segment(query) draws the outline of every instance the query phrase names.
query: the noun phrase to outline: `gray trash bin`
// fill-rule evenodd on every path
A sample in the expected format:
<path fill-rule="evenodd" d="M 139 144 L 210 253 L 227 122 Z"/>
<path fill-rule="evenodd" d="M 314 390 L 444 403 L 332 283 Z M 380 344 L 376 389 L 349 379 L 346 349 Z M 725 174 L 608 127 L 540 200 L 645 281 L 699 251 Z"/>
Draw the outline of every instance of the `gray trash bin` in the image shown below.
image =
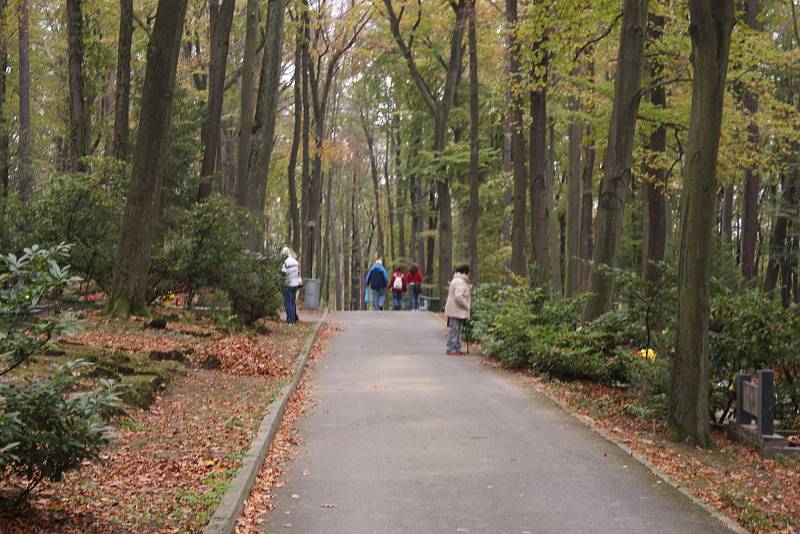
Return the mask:
<path fill-rule="evenodd" d="M 313 310 L 319 309 L 321 293 L 321 279 L 306 278 L 308 279 L 304 279 L 303 296 L 304 309 Z"/>

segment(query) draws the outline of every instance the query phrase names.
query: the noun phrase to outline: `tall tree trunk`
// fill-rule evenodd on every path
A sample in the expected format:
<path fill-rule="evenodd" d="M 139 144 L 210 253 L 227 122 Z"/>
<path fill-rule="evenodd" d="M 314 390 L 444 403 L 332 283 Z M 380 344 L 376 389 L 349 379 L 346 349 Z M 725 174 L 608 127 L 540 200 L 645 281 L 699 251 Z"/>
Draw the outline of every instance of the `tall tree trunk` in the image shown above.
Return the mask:
<path fill-rule="evenodd" d="M 285 4 L 283 0 L 268 0 L 267 21 L 265 36 L 265 50 L 263 57 L 259 85 L 248 169 L 246 207 L 255 220 L 255 227 L 250 229 L 248 237 L 248 245 L 253 250 L 260 250 L 263 246 L 263 224 L 266 195 L 266 183 L 274 142 L 282 53 Z"/>
<path fill-rule="evenodd" d="M 408 186 L 406 187 L 406 178 L 401 166 L 401 142 L 400 121 L 398 113 L 393 113 L 392 119 L 392 123 L 394 154 L 394 174 L 396 181 L 396 204 L 398 220 L 398 235 L 399 257 L 410 257 L 411 255 L 407 254 L 406 243 L 405 222 Z"/>
<path fill-rule="evenodd" d="M 113 154 L 115 158 L 121 161 L 127 161 L 128 155 L 131 76 L 131 59 L 134 15 L 133 6 L 133 0 L 120 0 L 120 16 L 115 94 Z"/>
<path fill-rule="evenodd" d="M 435 242 L 433 235 L 437 227 L 437 219 L 436 217 L 437 209 L 435 193 L 433 189 L 431 189 L 428 194 L 429 213 L 428 224 L 429 237 L 427 238 L 426 249 L 426 257 L 425 264 L 428 268 L 431 278 L 433 277 Z M 437 295 L 438 292 L 434 289 L 433 295 Z"/>
<path fill-rule="evenodd" d="M 360 236 L 360 207 L 358 203 L 360 192 L 360 176 L 356 167 L 354 167 L 353 174 L 353 187 L 351 204 L 352 208 L 352 242 L 351 265 L 351 275 L 352 301 L 356 310 L 362 309 L 363 297 L 364 291 L 362 273 L 362 256 Z"/>
<path fill-rule="evenodd" d="M 530 111 L 531 119 L 529 145 L 530 161 L 530 195 L 531 217 L 531 243 L 532 259 L 537 271 L 536 276 L 541 284 L 548 284 L 551 280 L 551 269 L 548 232 L 547 187 L 546 174 L 547 124 L 547 111 L 546 76 L 544 80 L 536 80 L 542 86 L 538 89 L 530 92 Z M 546 60 L 536 66 L 546 68 Z"/>
<path fill-rule="evenodd" d="M 293 86 L 294 106 L 294 121 L 292 141 L 287 173 L 289 200 L 289 210 L 291 229 L 291 241 L 293 250 L 299 251 L 301 242 L 301 229 L 299 205 L 298 201 L 296 173 L 297 169 L 297 160 L 302 130 L 302 75 L 303 61 L 302 34 L 298 32 L 296 39 L 294 61 Z"/>
<path fill-rule="evenodd" d="M 198 191 L 198 201 L 202 201 L 212 193 L 212 177 L 216 168 L 216 158 L 220 144 L 220 125 L 224 96 L 224 90 L 231 31 L 235 6 L 235 0 L 222 0 L 221 6 L 218 0 L 213 0 L 210 4 L 211 38 L 208 86 L 208 101 L 206 121 L 204 127 L 204 137 L 205 143 L 201 168 L 201 179 Z"/>
<path fill-rule="evenodd" d="M 374 138 L 366 117 L 362 114 L 361 116 L 362 126 L 367 142 L 370 165 L 370 172 L 372 180 L 375 205 L 375 210 L 377 225 L 377 244 L 376 248 L 378 257 L 385 259 L 385 252 L 384 247 L 385 239 L 382 214 L 380 198 L 380 178 L 378 174 L 377 164 L 374 145 Z"/>
<path fill-rule="evenodd" d="M 796 205 L 796 190 L 797 172 L 793 172 L 790 176 L 784 178 L 781 199 L 779 205 L 778 213 L 770 240 L 770 251 L 763 289 L 767 292 L 774 292 L 778 279 L 780 270 L 787 254 L 787 238 L 790 216 Z"/>
<path fill-rule="evenodd" d="M 149 316 L 146 299 L 152 240 L 158 223 L 163 170 L 168 152 L 168 141 L 177 64 L 187 4 L 187 0 L 159 0 L 155 21 L 149 43 L 137 139 L 132 165 L 132 171 L 122 228 L 108 309 L 113 316 L 124 318 L 131 314 Z"/>
<path fill-rule="evenodd" d="M 648 169 L 648 176 L 644 179 L 642 184 L 644 209 L 643 228 L 644 241 L 642 259 L 642 272 L 645 280 L 652 283 L 657 283 L 661 277 L 661 270 L 653 262 L 659 262 L 664 259 L 666 247 L 666 225 L 665 170 L 656 166 Z M 666 130 L 665 126 L 659 126 L 650 136 L 649 149 L 655 152 L 664 152 L 666 148 Z M 666 102 L 665 96 L 657 95 L 655 89 L 652 97 L 654 105 L 663 106 Z M 656 104 L 657 97 L 662 103 Z"/>
<path fill-rule="evenodd" d="M 644 212 L 643 223 L 643 235 L 644 241 L 642 257 L 642 271 L 644 279 L 652 284 L 656 284 L 661 279 L 661 271 L 654 263 L 664 260 L 666 241 L 666 170 L 657 163 L 647 169 L 646 176 L 642 181 L 642 187 Z M 657 155 L 663 154 L 666 150 L 666 127 L 661 123 L 650 136 L 649 143 L 649 149 Z M 650 95 L 651 102 L 655 108 L 662 109 L 666 107 L 666 88 L 662 85 L 653 89 Z M 651 15 L 650 19 L 653 40 L 658 40 L 663 33 L 665 18 L 660 15 Z M 663 67 L 659 55 L 649 61 L 649 68 L 652 79 L 657 82 L 663 75 Z"/>
<path fill-rule="evenodd" d="M 391 181 L 389 173 L 389 165 L 391 148 L 393 136 L 391 132 L 391 126 L 387 130 L 386 148 L 383 172 L 386 185 L 387 209 L 389 233 L 389 254 L 394 262 L 399 256 L 395 251 L 395 246 L 394 229 L 395 225 L 394 220 L 394 204 L 392 192 Z"/>
<path fill-rule="evenodd" d="M 476 18 L 476 1 L 472 0 L 470 6 L 468 34 L 469 52 L 469 72 L 470 94 L 469 98 L 470 118 L 470 172 L 469 189 L 470 193 L 468 251 L 470 262 L 470 271 L 473 283 L 479 282 L 478 241 L 479 195 L 479 94 Z"/>
<path fill-rule="evenodd" d="M 507 40 L 507 56 L 509 79 L 509 87 L 506 99 L 509 105 L 510 151 L 513 174 L 513 205 L 512 248 L 511 269 L 514 274 L 525 277 L 527 273 L 525 228 L 526 224 L 526 208 L 528 185 L 527 174 L 525 162 L 525 138 L 523 129 L 522 96 L 523 92 L 520 61 L 520 47 L 517 36 L 517 0 L 506 0 Z M 532 256 L 535 251 L 531 250 Z"/>
<path fill-rule="evenodd" d="M 20 0 L 18 16 L 19 28 L 19 78 L 18 82 L 19 100 L 19 131 L 18 182 L 20 199 L 25 203 L 29 201 L 33 190 L 33 178 L 31 127 L 30 94 L 30 29 L 29 0 Z"/>
<path fill-rule="evenodd" d="M 588 289 L 591 270 L 590 262 L 593 256 L 593 210 L 594 206 L 593 193 L 593 175 L 596 151 L 594 142 L 591 138 L 592 134 L 592 129 L 590 124 L 586 130 L 587 143 L 585 147 L 583 169 L 581 181 L 581 213 L 580 236 L 580 256 L 581 260 L 580 273 L 580 291 L 584 292 Z"/>
<path fill-rule="evenodd" d="M 348 188 L 353 186 L 352 181 L 346 179 L 346 184 L 343 188 L 342 195 L 345 208 L 340 223 L 342 231 L 342 257 L 343 305 L 345 310 L 349 311 L 354 309 L 353 305 L 352 274 L 351 270 L 352 256 L 352 212 L 353 206 L 351 200 L 352 194 Z"/>
<path fill-rule="evenodd" d="M 569 162 L 567 177 L 567 191 L 565 261 L 565 288 L 567 297 L 574 297 L 580 290 L 581 245 L 580 247 L 581 227 L 581 164 L 582 136 L 583 126 L 576 120 L 572 120 L 568 127 Z M 576 113 L 580 109 L 580 104 L 577 98 L 573 97 L 568 102 L 570 110 Z"/>
<path fill-rule="evenodd" d="M 760 178 L 757 167 L 753 164 L 745 168 L 744 185 L 742 199 L 741 255 L 740 259 L 742 271 L 745 280 L 752 280 L 756 274 L 756 245 L 758 230 L 758 204 L 760 185 Z M 759 97 L 753 90 L 747 89 L 743 93 L 744 106 L 749 116 L 748 130 L 748 144 L 752 153 L 758 153 L 759 135 L 759 129 L 755 116 L 758 112 L 759 106 Z M 761 31 L 761 24 L 758 19 L 760 8 L 760 0 L 744 0 L 745 18 L 747 25 L 755 31 Z"/>
<path fill-rule="evenodd" d="M 335 309 L 342 312 L 342 288 L 341 253 L 337 239 L 336 222 L 334 210 L 332 190 L 333 176 L 329 176 L 327 191 L 327 209 L 329 241 L 333 265 L 334 265 L 334 275 Z"/>
<path fill-rule="evenodd" d="M 720 232 L 724 241 L 729 249 L 733 239 L 732 227 L 734 204 L 734 189 L 732 185 L 728 184 L 723 186 L 723 196 L 721 210 L 721 225 Z"/>
<path fill-rule="evenodd" d="M 302 97 L 303 121 L 301 137 L 302 152 L 301 169 L 301 188 L 302 192 L 301 205 L 301 244 L 303 252 L 301 258 L 302 271 L 311 276 L 313 264 L 313 254 L 311 250 L 313 231 L 309 232 L 309 217 L 313 195 L 311 185 L 310 162 L 310 131 L 311 113 L 309 93 L 309 65 L 310 59 L 309 55 L 310 25 L 307 1 L 304 0 L 302 12 L 303 48 L 302 52 L 303 66 L 301 70 L 302 78 Z"/>
<path fill-rule="evenodd" d="M 555 295 L 560 298 L 563 294 L 563 284 L 561 268 L 561 243 L 559 218 L 554 207 L 555 173 L 556 141 L 555 122 L 551 116 L 548 123 L 549 137 L 548 152 L 545 176 L 545 190 L 544 194 L 547 219 L 546 224 L 547 244 L 549 248 L 549 270 L 550 276 L 548 280 Z"/>
<path fill-rule="evenodd" d="M 5 104 L 7 90 L 8 52 L 8 39 L 5 31 L 0 34 L 0 198 L 6 198 L 10 192 L 9 187 L 9 121 L 7 117 L 7 110 Z M 0 0 L 0 28 L 6 28 L 7 20 L 6 11 L 8 4 L 8 0 Z"/>
<path fill-rule="evenodd" d="M 312 211 L 316 217 L 317 224 L 313 227 L 314 233 L 314 257 L 316 260 L 314 266 L 314 277 L 322 279 L 321 273 L 325 264 L 317 259 L 321 258 L 322 248 L 324 243 L 322 237 L 324 235 L 322 225 L 325 213 L 323 210 L 324 206 L 322 197 L 325 181 L 328 175 L 320 170 L 318 179 L 315 183 L 319 184 L 315 188 L 319 193 L 312 202 L 316 203 Z"/>
<path fill-rule="evenodd" d="M 246 11 L 246 30 L 240 93 L 240 118 L 239 139 L 237 151 L 237 177 L 236 194 L 237 204 L 243 208 L 246 204 L 248 187 L 249 161 L 255 105 L 255 81 L 257 46 L 259 34 L 259 0 L 247 0 Z"/>
<path fill-rule="evenodd" d="M 221 140 L 218 160 L 219 164 L 218 167 L 222 172 L 223 178 L 221 192 L 222 195 L 232 199 L 235 198 L 236 174 L 236 143 L 238 131 L 235 121 L 230 118 L 225 118 L 221 123 Z"/>
<path fill-rule="evenodd" d="M 69 76 L 70 112 L 70 167 L 72 172 L 79 172 L 82 168 L 81 159 L 88 154 L 88 135 L 84 97 L 83 54 L 83 18 L 81 0 L 67 0 L 66 4 L 67 12 L 68 35 Z"/>
<path fill-rule="evenodd" d="M 614 286 L 613 278 L 602 271 L 598 266 L 616 267 L 623 223 L 625 197 L 630 179 L 633 148 L 639 104 L 648 11 L 648 0 L 625 0 L 617 63 L 614 100 L 609 130 L 605 171 L 600 188 L 593 258 L 594 267 L 590 276 L 590 296 L 583 309 L 582 317 L 583 321 L 590 321 L 609 310 L 613 299 Z"/>
<path fill-rule="evenodd" d="M 678 271 L 678 303 L 675 353 L 671 361 L 671 384 L 668 411 L 669 424 L 676 438 L 704 446 L 710 442 L 709 420 L 708 335 L 711 245 L 716 187 L 716 173 L 732 27 L 734 22 L 734 0 L 689 0 L 693 72 L 691 116 L 684 171 L 684 185 L 681 201 L 682 214 Z"/>
<path fill-rule="evenodd" d="M 415 247 L 416 252 L 412 255 L 416 260 L 422 272 L 431 274 L 425 262 L 425 242 L 423 237 L 424 227 L 424 205 L 425 201 L 421 177 L 414 170 L 409 178 L 411 190 L 412 214 L 412 247 Z M 421 143 L 420 134 L 415 131 L 409 154 L 407 167 L 410 169 L 416 168 L 418 150 Z"/>

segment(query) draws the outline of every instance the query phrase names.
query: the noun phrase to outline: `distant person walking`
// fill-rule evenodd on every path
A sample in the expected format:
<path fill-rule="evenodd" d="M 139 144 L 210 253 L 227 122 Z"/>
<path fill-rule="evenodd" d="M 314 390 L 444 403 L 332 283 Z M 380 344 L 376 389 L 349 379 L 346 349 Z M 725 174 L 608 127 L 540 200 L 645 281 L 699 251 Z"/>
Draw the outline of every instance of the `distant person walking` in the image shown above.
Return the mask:
<path fill-rule="evenodd" d="M 411 311 L 419 311 L 419 296 L 422 290 L 422 284 L 424 277 L 417 264 L 412 264 L 406 274 L 405 279 L 409 295 L 410 307 Z"/>
<path fill-rule="evenodd" d="M 469 319 L 471 303 L 468 282 L 469 272 L 469 266 L 465 265 L 459 265 L 456 270 L 449 287 L 448 295 L 445 308 L 445 314 L 447 318 L 448 332 L 446 350 L 447 354 L 456 356 L 465 355 L 461 350 L 461 333 L 464 323 Z"/>
<path fill-rule="evenodd" d="M 389 278 L 388 273 L 384 267 L 382 260 L 378 258 L 368 272 L 365 279 L 365 283 L 371 292 L 371 301 L 373 310 L 383 310 L 385 299 L 385 293 Z"/>
<path fill-rule="evenodd" d="M 403 268 L 401 264 L 397 264 L 390 280 L 390 286 L 392 290 L 393 309 L 396 311 L 402 310 L 403 302 L 403 295 L 407 290 L 407 285 Z"/>
<path fill-rule="evenodd" d="M 286 322 L 292 324 L 299 321 L 297 313 L 296 303 L 297 291 L 302 285 L 302 279 L 300 273 L 300 267 L 295 253 L 287 247 L 283 247 L 281 254 L 285 258 L 281 270 L 284 277 L 283 284 L 283 298 L 286 315 Z"/>

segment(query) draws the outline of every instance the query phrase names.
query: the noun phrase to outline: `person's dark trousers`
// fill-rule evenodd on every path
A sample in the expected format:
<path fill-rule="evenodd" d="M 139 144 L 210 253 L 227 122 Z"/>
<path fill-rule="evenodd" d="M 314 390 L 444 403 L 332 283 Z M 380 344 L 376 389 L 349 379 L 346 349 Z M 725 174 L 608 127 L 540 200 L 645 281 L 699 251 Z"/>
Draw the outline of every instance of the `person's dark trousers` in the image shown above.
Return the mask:
<path fill-rule="evenodd" d="M 297 315 L 296 302 L 296 295 L 298 288 L 294 287 L 284 286 L 283 291 L 284 306 L 286 313 L 286 322 L 290 324 L 300 321 Z"/>
<path fill-rule="evenodd" d="M 393 308 L 397 311 L 402 310 L 403 300 L 403 294 L 400 292 L 393 291 L 392 295 L 393 303 Z"/>
<path fill-rule="evenodd" d="M 414 311 L 419 311 L 419 300 L 420 290 L 417 284 L 411 284 L 409 288 L 409 297 L 410 309 Z"/>

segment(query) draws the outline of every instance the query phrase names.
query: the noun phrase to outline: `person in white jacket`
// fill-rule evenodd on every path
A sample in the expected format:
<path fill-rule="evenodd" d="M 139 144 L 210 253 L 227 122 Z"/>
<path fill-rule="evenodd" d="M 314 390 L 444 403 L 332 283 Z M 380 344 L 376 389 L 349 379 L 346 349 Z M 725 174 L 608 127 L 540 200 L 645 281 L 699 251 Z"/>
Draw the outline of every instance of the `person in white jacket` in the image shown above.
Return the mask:
<path fill-rule="evenodd" d="M 465 322 L 469 319 L 471 303 L 468 279 L 470 270 L 468 265 L 462 265 L 457 267 L 452 280 L 449 286 L 448 296 L 445 307 L 445 314 L 447 318 L 448 332 L 446 351 L 449 355 L 459 356 L 465 354 L 461 350 L 461 331 Z"/>
<path fill-rule="evenodd" d="M 287 247 L 284 247 L 281 252 L 285 259 L 281 268 L 281 272 L 284 276 L 283 294 L 284 306 L 286 313 L 286 322 L 292 324 L 299 321 L 296 305 L 296 297 L 298 289 L 302 286 L 302 279 L 300 273 L 300 267 L 295 253 Z"/>

